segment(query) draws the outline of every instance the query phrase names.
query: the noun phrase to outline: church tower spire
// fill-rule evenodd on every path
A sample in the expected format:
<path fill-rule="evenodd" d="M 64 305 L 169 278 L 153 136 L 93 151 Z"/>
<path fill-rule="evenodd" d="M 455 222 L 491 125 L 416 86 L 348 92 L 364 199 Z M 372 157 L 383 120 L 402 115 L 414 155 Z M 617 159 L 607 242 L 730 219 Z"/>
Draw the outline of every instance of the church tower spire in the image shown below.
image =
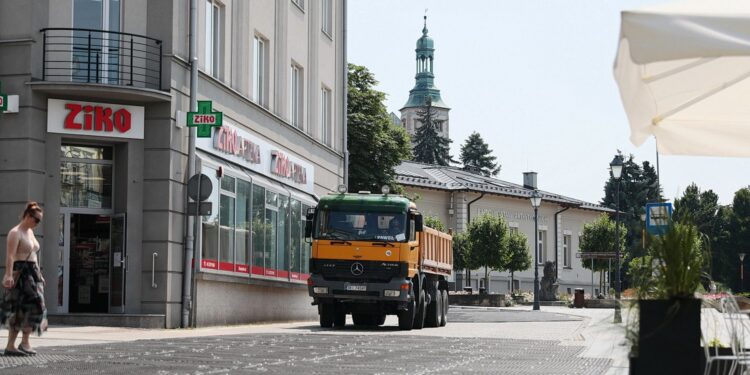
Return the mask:
<path fill-rule="evenodd" d="M 448 137 L 448 111 L 451 109 L 442 101 L 440 90 L 434 85 L 434 67 L 435 51 L 433 39 L 428 35 L 427 18 L 425 13 L 424 20 L 424 24 L 421 37 L 416 41 L 416 66 L 415 85 L 410 94 L 407 102 L 400 111 L 402 115 L 402 124 L 410 135 L 413 135 L 419 125 L 414 123 L 417 110 L 424 107 L 428 97 L 431 99 L 432 107 L 438 111 L 439 132 L 443 137 Z"/>

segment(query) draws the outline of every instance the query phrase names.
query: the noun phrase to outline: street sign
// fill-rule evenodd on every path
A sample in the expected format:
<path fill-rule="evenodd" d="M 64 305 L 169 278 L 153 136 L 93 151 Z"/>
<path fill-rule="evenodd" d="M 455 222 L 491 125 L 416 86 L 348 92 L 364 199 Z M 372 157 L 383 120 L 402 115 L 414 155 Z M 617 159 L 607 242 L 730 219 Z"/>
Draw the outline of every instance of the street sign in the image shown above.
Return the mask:
<path fill-rule="evenodd" d="M 195 201 L 203 201 L 207 199 L 210 195 L 213 187 L 210 178 L 204 174 L 196 174 L 191 177 L 188 182 L 188 196 Z"/>
<path fill-rule="evenodd" d="M 203 216 L 208 216 L 212 214 L 212 202 L 197 202 L 200 203 L 199 207 L 199 211 L 198 215 Z M 187 212 L 188 216 L 196 216 L 196 202 L 188 202 L 187 208 Z"/>
<path fill-rule="evenodd" d="M 0 82 L 0 113 L 7 110 L 7 104 L 8 98 L 7 100 L 7 95 L 2 93 L 2 87 Z"/>
<path fill-rule="evenodd" d="M 216 111 L 212 111 L 212 101 L 198 101 L 198 108 L 197 112 L 187 112 L 187 126 L 192 127 L 197 127 L 197 137 L 207 138 L 211 138 L 211 127 L 221 127 L 224 113 Z"/>
<path fill-rule="evenodd" d="M 667 230 L 672 214 L 672 204 L 667 202 L 662 203 L 647 203 L 645 208 L 646 214 L 646 229 L 649 233 L 658 235 L 662 234 Z"/>
<path fill-rule="evenodd" d="M 576 255 L 577 258 L 586 259 L 616 259 L 616 252 L 577 252 Z M 621 252 L 621 258 L 624 256 Z"/>

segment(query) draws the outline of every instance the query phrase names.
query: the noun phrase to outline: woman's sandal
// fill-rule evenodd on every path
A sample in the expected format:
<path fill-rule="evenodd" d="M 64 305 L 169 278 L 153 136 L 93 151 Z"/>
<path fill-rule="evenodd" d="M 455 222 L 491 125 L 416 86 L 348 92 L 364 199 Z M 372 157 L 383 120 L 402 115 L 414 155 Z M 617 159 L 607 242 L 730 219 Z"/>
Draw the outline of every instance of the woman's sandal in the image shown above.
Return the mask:
<path fill-rule="evenodd" d="M 17 350 L 13 350 L 5 349 L 3 353 L 4 356 L 13 356 L 24 357 L 28 355 L 25 352 Z"/>
<path fill-rule="evenodd" d="M 26 349 L 21 345 L 18 346 L 19 351 L 26 355 L 32 356 L 37 354 L 37 352 L 35 350 L 31 349 Z"/>

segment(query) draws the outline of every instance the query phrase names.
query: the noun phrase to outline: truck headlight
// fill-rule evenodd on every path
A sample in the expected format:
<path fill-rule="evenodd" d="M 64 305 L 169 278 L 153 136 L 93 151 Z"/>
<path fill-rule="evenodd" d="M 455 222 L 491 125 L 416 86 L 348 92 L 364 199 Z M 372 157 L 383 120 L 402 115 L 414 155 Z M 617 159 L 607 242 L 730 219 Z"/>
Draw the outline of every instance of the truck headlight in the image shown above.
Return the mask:
<path fill-rule="evenodd" d="M 400 290 L 385 290 L 384 292 L 384 296 L 387 297 L 399 297 L 401 292 Z"/>
<path fill-rule="evenodd" d="M 316 294 L 327 294 L 328 292 L 328 288 L 326 287 L 313 287 L 313 292 Z"/>

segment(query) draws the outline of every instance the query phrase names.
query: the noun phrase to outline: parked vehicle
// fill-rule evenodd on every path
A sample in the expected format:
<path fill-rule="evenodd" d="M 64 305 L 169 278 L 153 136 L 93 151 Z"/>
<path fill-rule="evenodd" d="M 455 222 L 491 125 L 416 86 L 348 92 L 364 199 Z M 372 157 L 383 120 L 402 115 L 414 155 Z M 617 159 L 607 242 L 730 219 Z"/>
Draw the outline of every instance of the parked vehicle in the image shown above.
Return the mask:
<path fill-rule="evenodd" d="M 376 326 L 384 324 L 386 315 L 397 315 L 400 329 L 405 330 L 444 326 L 447 321 L 448 303 L 447 280 L 452 274 L 452 236 L 423 225 L 423 216 L 417 211 L 416 204 L 401 195 L 360 193 L 354 194 L 330 194 L 321 198 L 316 208 L 311 208 L 307 215 L 306 238 L 313 243 L 308 290 L 318 308 L 321 327 L 345 326 L 346 314 L 351 314 L 354 324 Z"/>

